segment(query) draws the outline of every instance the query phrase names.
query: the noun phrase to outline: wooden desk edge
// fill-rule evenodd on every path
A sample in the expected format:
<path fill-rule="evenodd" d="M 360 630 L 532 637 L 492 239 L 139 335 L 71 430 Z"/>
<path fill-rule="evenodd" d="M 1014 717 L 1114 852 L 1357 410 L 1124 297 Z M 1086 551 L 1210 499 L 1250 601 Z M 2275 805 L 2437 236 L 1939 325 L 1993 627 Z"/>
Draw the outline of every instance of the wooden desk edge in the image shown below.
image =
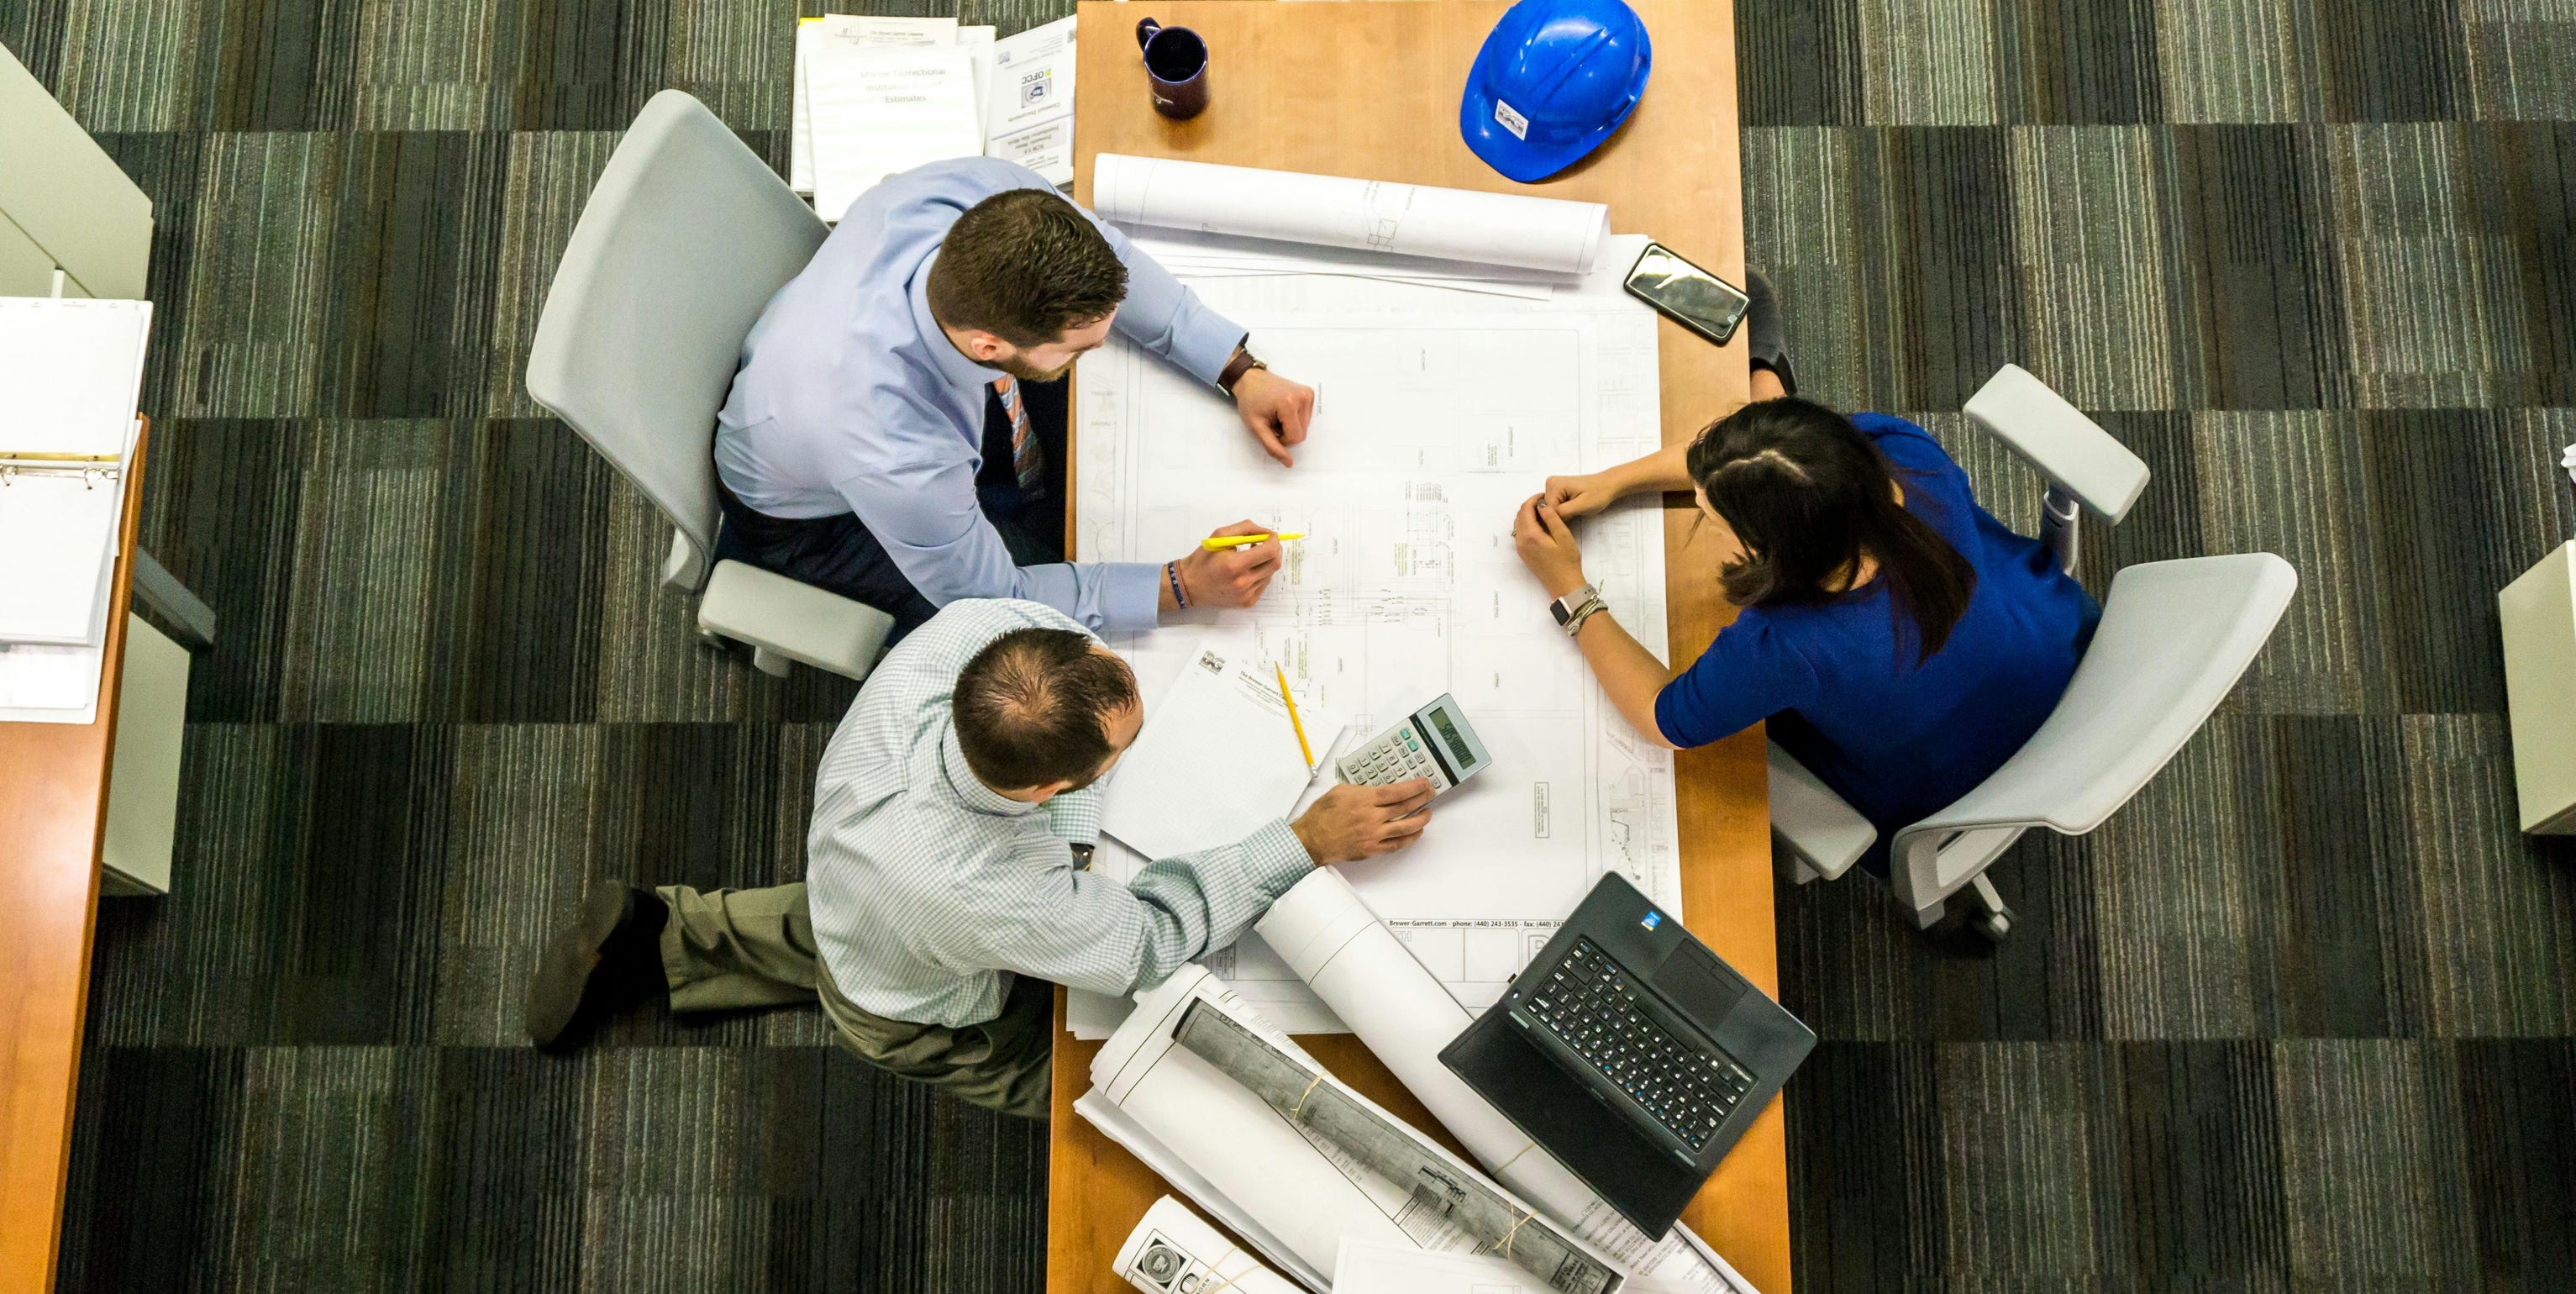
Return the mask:
<path fill-rule="evenodd" d="M 125 506 L 104 642 L 98 715 L 89 725 L 5 724 L 0 727 L 19 731 L 3 754 L 15 758 L 48 745 L 92 745 L 98 760 L 98 793 L 91 820 L 77 938 L 67 960 L 58 954 L 48 964 L 69 972 L 70 1012 L 67 1035 L 30 1037 L 29 1010 L 49 990 L 59 997 L 64 985 L 21 978 L 0 988 L 0 1013 L 18 1030 L 0 1053 L 0 1092 L 6 1092 L 0 1122 L 8 1137 L 0 1146 L 0 1289 L 51 1290 L 59 1257 L 60 1221 L 67 1189 L 77 1087 L 113 755 L 124 640 L 141 503 L 141 477 L 149 434 L 146 420 L 124 473 Z M 21 876 L 42 865 L 81 866 L 66 858 L 7 857 L 6 866 Z M 38 1105 L 59 1102 L 50 1120 Z M 86 755 L 77 749 L 64 758 Z"/>

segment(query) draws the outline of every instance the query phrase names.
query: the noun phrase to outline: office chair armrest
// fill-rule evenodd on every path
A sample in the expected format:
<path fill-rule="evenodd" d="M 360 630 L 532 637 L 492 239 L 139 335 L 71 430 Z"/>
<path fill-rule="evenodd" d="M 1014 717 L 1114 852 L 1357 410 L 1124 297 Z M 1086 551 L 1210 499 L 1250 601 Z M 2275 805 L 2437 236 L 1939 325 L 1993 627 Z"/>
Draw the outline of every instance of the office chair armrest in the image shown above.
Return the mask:
<path fill-rule="evenodd" d="M 1876 841 L 1875 827 L 1822 781 L 1777 746 L 1766 742 L 1771 823 L 1775 842 L 1823 879 L 1836 879 L 1851 868 Z"/>
<path fill-rule="evenodd" d="M 2117 524 L 2141 494 L 2150 476 L 2147 465 L 2096 423 L 2035 376 L 2016 365 L 2006 364 L 1964 407 L 1970 419 L 2014 451 L 2057 490 L 2067 493 L 2109 523 Z"/>
<path fill-rule="evenodd" d="M 736 561 L 722 561 L 715 566 L 699 603 L 697 621 L 700 629 L 806 664 L 854 679 L 865 679 L 880 653 L 894 622 L 886 613 L 816 587 Z"/>

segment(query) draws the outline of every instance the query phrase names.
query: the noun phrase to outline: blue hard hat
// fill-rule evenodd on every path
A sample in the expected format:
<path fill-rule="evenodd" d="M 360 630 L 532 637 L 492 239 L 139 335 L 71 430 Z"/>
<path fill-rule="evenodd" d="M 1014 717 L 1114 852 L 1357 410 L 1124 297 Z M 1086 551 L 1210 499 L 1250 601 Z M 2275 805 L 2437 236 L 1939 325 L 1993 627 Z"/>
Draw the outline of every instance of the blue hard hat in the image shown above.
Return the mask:
<path fill-rule="evenodd" d="M 1460 112 L 1460 128 L 1468 146 L 1497 171 L 1514 181 L 1534 182 L 1560 171 L 1593 150 L 1624 123 L 1642 96 L 1651 69 L 1651 47 L 1644 23 L 1622 0 L 1521 0 L 1503 15 L 1486 39 L 1470 70 Z"/>

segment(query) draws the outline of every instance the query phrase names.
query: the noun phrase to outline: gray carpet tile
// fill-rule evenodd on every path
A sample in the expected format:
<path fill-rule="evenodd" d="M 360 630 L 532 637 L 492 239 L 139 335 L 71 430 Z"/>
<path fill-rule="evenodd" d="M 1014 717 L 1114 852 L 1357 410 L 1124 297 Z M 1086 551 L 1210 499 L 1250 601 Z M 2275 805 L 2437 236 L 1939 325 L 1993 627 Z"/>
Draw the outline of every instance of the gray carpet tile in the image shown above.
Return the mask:
<path fill-rule="evenodd" d="M 2557 1290 L 2576 1261 L 2576 850 L 2516 832 L 2493 591 L 2576 530 L 2576 497 L 2550 465 L 2576 434 L 2576 0 L 1738 0 L 1748 255 L 1778 286 L 1806 392 L 1927 424 L 2008 523 L 2036 523 L 2037 480 L 1958 411 L 2000 363 L 2022 363 L 2096 413 L 2155 473 L 2124 525 L 2089 528 L 2082 576 L 2097 590 L 2133 562 L 2267 548 L 2300 568 L 2302 593 L 2245 682 L 2164 773 L 2092 835 L 2027 838 L 1996 865 L 2017 932 L 1994 951 L 1916 933 L 1866 879 L 1780 890 L 1782 996 L 1823 1038 L 1787 1096 L 1796 1281 L 1807 1290 Z M 1044 1131 L 926 1096 L 839 1053 L 817 1012 L 621 1016 L 574 1056 L 540 1056 L 518 1042 L 519 995 L 545 934 L 589 884 L 755 886 L 800 878 L 814 766 L 853 689 L 813 670 L 775 681 L 696 641 L 688 605 L 655 579 L 670 534 L 647 501 L 528 398 L 520 378 L 555 262 L 626 121 L 662 87 L 694 92 L 775 167 L 786 161 L 791 0 L 0 0 L 0 35 L 156 201 L 145 543 L 222 613 L 222 642 L 195 664 L 174 897 L 102 910 L 60 1283 L 62 1290 L 1036 1290 L 1043 1264 Z M 1063 0 L 966 2 L 960 17 L 1014 31 L 1065 12 Z M 953 0 L 877 0 L 873 13 L 960 13 Z M 1691 50 L 1663 49 L 1658 77 L 1689 74 Z"/>

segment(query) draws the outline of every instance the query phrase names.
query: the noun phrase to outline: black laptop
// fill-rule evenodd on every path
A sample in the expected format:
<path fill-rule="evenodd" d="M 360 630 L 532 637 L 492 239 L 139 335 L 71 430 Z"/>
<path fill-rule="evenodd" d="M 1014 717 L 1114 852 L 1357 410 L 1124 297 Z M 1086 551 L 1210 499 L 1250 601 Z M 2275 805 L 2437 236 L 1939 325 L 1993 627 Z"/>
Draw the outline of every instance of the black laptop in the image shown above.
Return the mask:
<path fill-rule="evenodd" d="M 1814 1046 L 1815 1036 L 1801 1022 L 1739 975 L 1622 877 L 1613 872 L 1602 879 L 1500 1000 L 1440 1053 L 1447 1066 L 1649 1236 L 1662 1237 L 1731 1147 Z"/>

